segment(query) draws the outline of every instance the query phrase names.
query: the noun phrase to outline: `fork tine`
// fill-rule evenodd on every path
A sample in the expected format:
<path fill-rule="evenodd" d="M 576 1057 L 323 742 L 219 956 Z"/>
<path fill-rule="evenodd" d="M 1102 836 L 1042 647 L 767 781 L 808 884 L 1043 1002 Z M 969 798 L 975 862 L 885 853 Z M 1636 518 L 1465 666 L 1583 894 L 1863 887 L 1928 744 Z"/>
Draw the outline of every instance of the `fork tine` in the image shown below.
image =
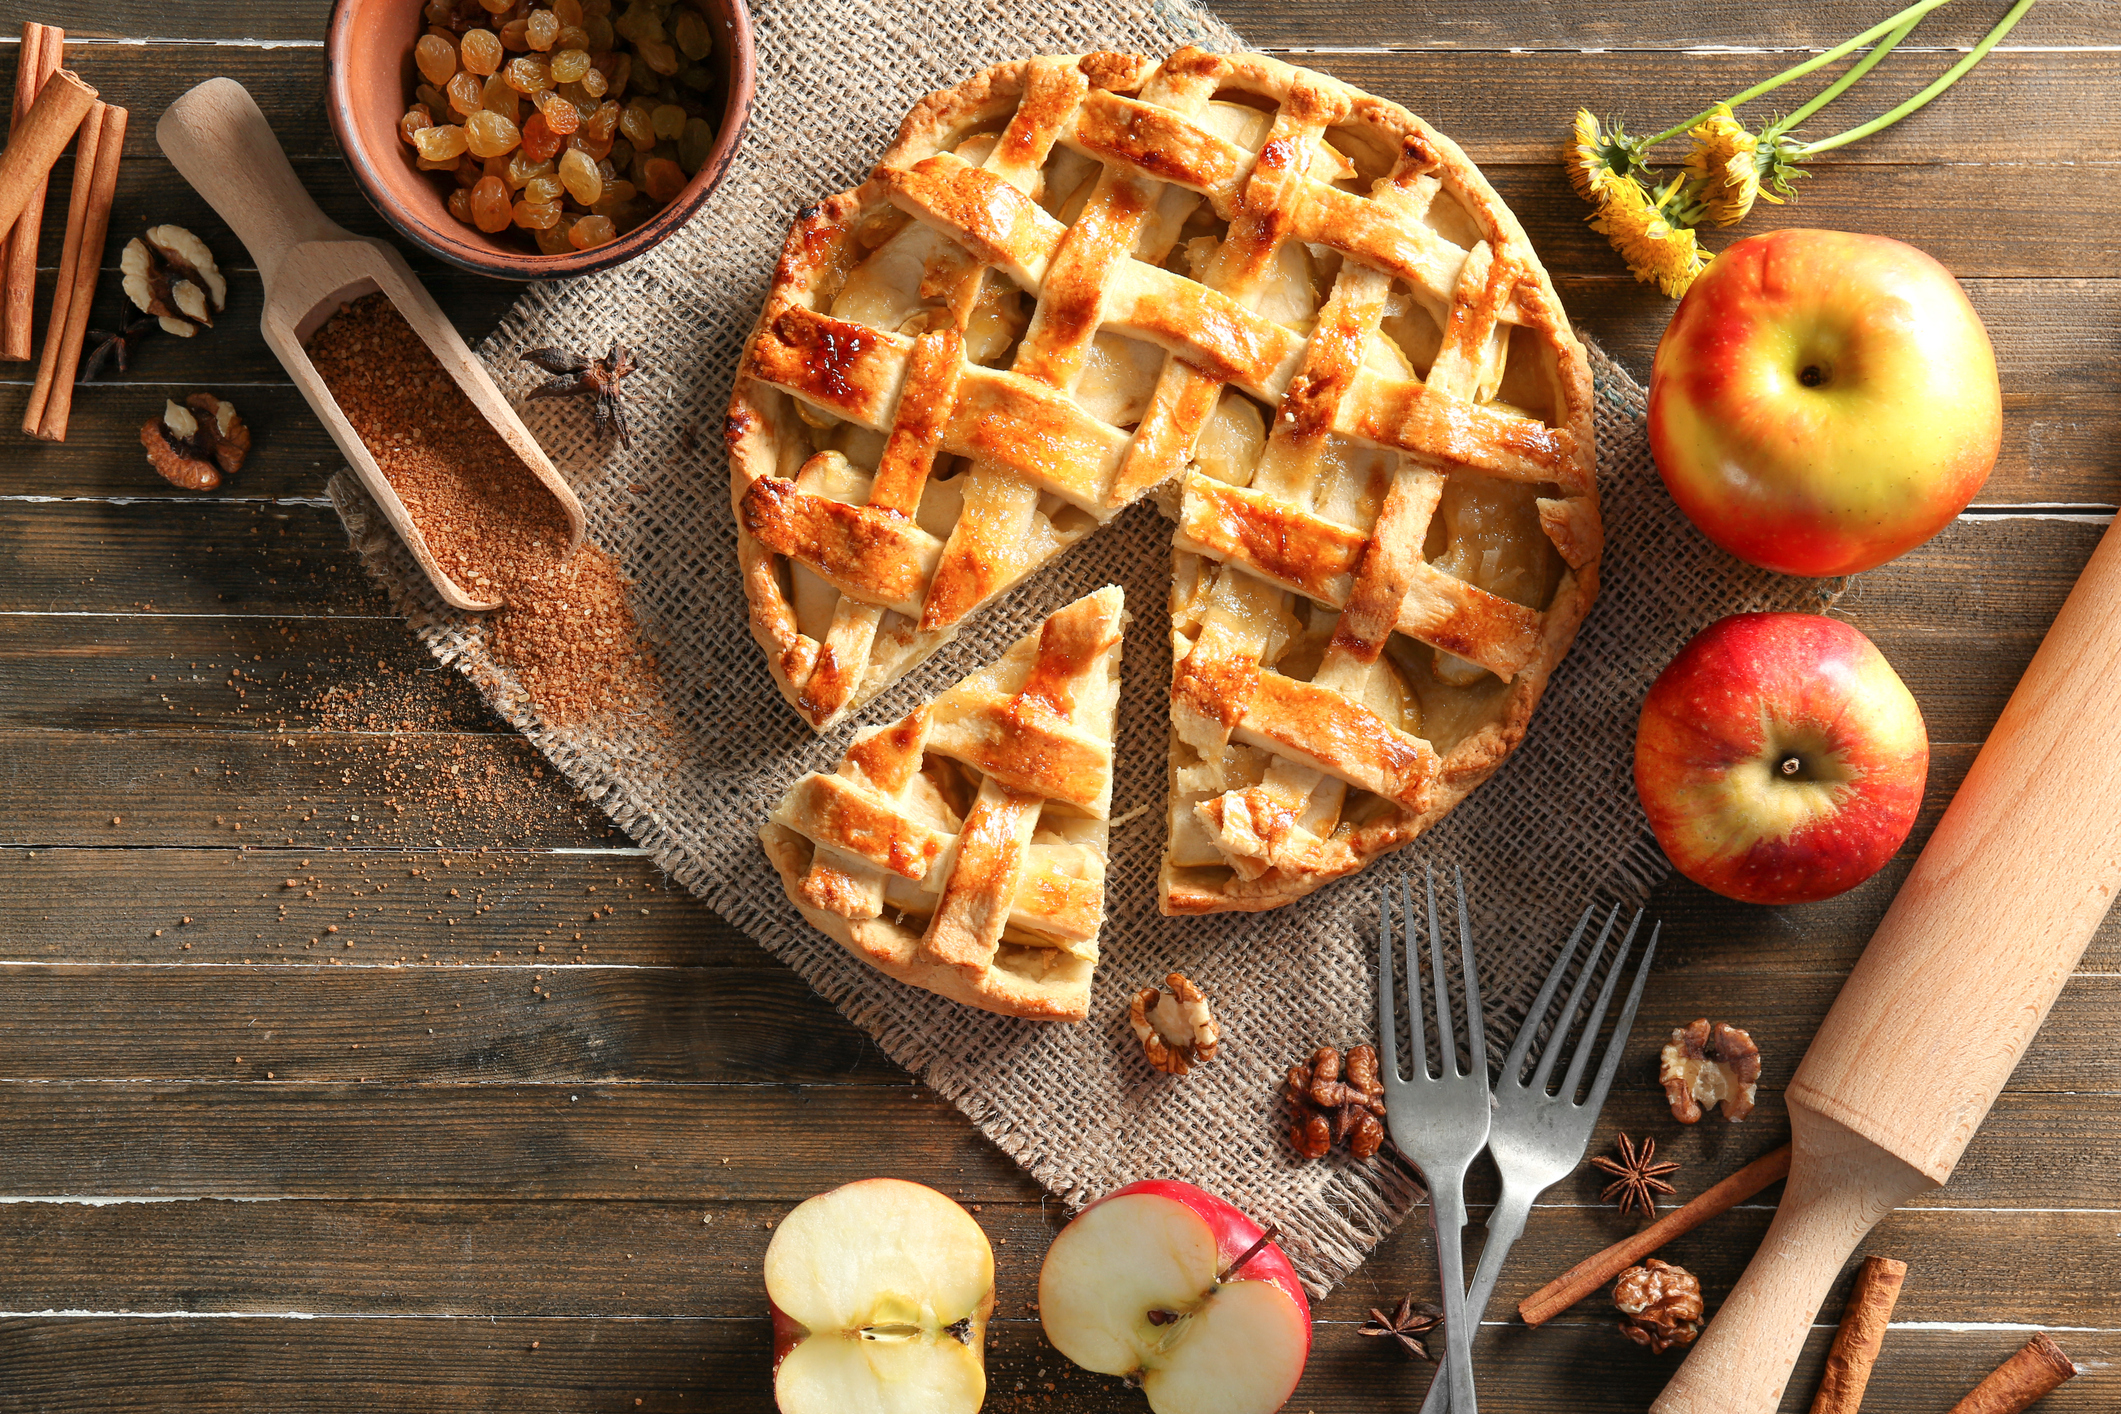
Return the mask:
<path fill-rule="evenodd" d="M 1380 906 L 1380 941 L 1377 988 L 1377 1027 L 1382 1063 L 1382 1074 L 1391 1081 L 1399 1081 L 1400 1075 L 1397 1042 L 1397 1013 L 1394 984 L 1394 951 L 1391 920 L 1392 886 L 1388 880 L 1381 891 Z"/>
<path fill-rule="evenodd" d="M 1558 1014 L 1531 1083 L 1531 1088 L 1544 1094 L 1556 1061 L 1563 1052 L 1567 1038 L 1584 996 L 1596 972 L 1617 919 L 1618 907 L 1616 902 L 1601 930 L 1596 944 L 1584 963 L 1574 986 L 1562 1011 Z"/>
<path fill-rule="evenodd" d="M 1653 932 L 1637 969 L 1636 975 L 1589 1094 L 1584 1103 L 1594 1115 L 1601 1109 L 1621 1059 L 1652 964 L 1661 932 L 1661 922 L 1653 926 Z"/>
<path fill-rule="evenodd" d="M 1454 865 L 1458 908 L 1462 966 L 1467 1014 L 1469 1069 L 1460 1074 L 1477 1074 L 1485 1086 L 1487 1079 L 1487 1055 L 1484 1030 L 1484 1014 L 1479 989 L 1472 931 L 1470 925 L 1462 868 Z M 1439 994 L 1443 990 L 1439 973 Z"/>
<path fill-rule="evenodd" d="M 1448 975 L 1444 963 L 1432 868 L 1425 864 L 1429 931 L 1430 975 L 1433 1010 L 1439 1041 L 1439 1078 L 1449 1078 L 1460 1073 L 1456 1063 L 1457 1029 L 1448 987 Z"/>
<path fill-rule="evenodd" d="M 1622 941 L 1599 995 L 1597 1003 L 1579 1035 L 1569 1068 L 1558 1094 L 1560 1098 L 1573 1102 L 1576 1089 L 1596 1044 L 1604 1015 L 1625 966 L 1639 927 L 1643 911 L 1638 908 Z"/>
<path fill-rule="evenodd" d="M 1402 921 L 1401 936 L 1408 974 L 1407 981 L 1409 994 L 1407 1009 L 1410 1021 L 1411 1041 L 1410 1073 L 1426 1079 L 1426 1045 L 1422 999 L 1420 956 L 1410 880 L 1402 875 L 1400 882 Z"/>
<path fill-rule="evenodd" d="M 1588 923 L 1595 910 L 1595 906 L 1587 907 L 1563 951 L 1554 963 L 1537 996 L 1526 1013 L 1526 1018 L 1509 1053 L 1498 1081 L 1517 1082 L 1527 1055 L 1567 968 L 1581 942 Z"/>

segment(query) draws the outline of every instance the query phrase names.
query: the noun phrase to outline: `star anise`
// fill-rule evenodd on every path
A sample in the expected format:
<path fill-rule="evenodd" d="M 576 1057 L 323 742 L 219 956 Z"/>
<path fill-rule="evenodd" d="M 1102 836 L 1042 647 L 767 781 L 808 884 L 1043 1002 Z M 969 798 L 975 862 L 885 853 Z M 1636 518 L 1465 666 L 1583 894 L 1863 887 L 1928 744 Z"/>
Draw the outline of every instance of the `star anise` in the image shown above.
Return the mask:
<path fill-rule="evenodd" d="M 1617 1139 L 1620 1159 L 1598 1156 L 1591 1161 L 1594 1166 L 1616 1177 L 1616 1181 L 1606 1187 L 1602 1199 L 1611 1200 L 1618 1196 L 1618 1212 L 1624 1216 L 1633 1208 L 1646 1216 L 1655 1216 L 1657 1194 L 1674 1194 L 1674 1187 L 1663 1180 L 1663 1176 L 1677 1171 L 1680 1165 L 1675 1161 L 1655 1162 L 1655 1139 L 1646 1137 L 1638 1148 L 1623 1132 Z"/>
<path fill-rule="evenodd" d="M 630 349 L 615 341 L 606 357 L 594 360 L 570 349 L 550 347 L 529 350 L 519 357 L 556 376 L 533 389 L 528 395 L 532 399 L 572 396 L 593 397 L 593 421 L 598 434 L 615 431 L 623 447 L 631 448 L 630 433 L 621 383 L 638 368 Z"/>
<path fill-rule="evenodd" d="M 1409 1352 L 1424 1361 L 1431 1358 L 1421 1340 L 1417 1336 L 1434 1328 L 1440 1323 L 1442 1312 L 1436 1307 L 1426 1302 L 1417 1303 L 1410 1292 L 1390 1315 L 1371 1307 L 1370 1318 L 1359 1330 L 1359 1334 L 1370 1337 L 1390 1337 L 1395 1339 Z"/>
<path fill-rule="evenodd" d="M 106 361 L 115 361 L 117 373 L 126 373 L 133 350 L 141 340 L 162 326 L 156 316 L 146 315 L 126 323 L 116 332 L 89 329 L 87 336 L 92 345 L 79 370 L 76 382 L 84 383 L 93 381 L 100 373 Z"/>

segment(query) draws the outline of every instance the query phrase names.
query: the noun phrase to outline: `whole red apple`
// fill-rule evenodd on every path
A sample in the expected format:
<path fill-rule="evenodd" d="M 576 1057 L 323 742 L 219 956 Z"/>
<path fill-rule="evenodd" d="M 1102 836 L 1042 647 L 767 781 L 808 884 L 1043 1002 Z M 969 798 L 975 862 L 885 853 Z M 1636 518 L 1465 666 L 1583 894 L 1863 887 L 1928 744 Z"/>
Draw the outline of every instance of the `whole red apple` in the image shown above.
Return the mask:
<path fill-rule="evenodd" d="M 1126 1376 L 1142 1388 L 1154 1414 L 1269 1414 L 1284 1404 L 1300 1379 L 1310 1348 L 1310 1310 L 1294 1269 L 1263 1229 L 1228 1202 L 1189 1183 L 1160 1180 L 1129 1185 L 1087 1206 L 1056 1238 L 1041 1269 L 1039 1307 L 1047 1338 L 1069 1360 L 1092 1371 Z"/>
<path fill-rule="evenodd" d="M 1928 766 L 1928 737 L 1918 705 L 1889 663 L 1865 635 L 1843 622 L 1812 613 L 1748 613 L 1722 618 L 1692 639 L 1657 678 L 1646 697 L 1639 722 L 1634 767 L 1637 790 L 1659 843 L 1678 870 L 1704 887 L 1740 901 L 1776 904 L 1816 901 L 1844 892 L 1874 875 L 1906 839 L 1921 804 Z"/>
<path fill-rule="evenodd" d="M 1739 240 L 1715 259 L 1683 298 L 1657 350 L 1649 399 L 1650 442 L 1660 474 L 1682 510 L 1715 544 L 1754 564 L 1791 575 L 1830 576 L 1865 571 L 1927 540 L 1969 504 L 1993 468 L 2001 438 L 2001 397 L 1993 350 L 1981 321 L 1949 272 L 1924 252 L 1886 237 L 1794 228 Z"/>

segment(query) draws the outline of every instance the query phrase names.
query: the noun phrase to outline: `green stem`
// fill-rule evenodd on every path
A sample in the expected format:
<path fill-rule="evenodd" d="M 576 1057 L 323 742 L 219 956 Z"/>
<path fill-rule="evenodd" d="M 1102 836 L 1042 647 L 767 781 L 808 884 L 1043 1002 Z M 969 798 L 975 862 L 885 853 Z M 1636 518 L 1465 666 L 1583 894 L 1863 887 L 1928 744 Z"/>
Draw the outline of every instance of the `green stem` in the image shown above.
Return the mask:
<path fill-rule="evenodd" d="M 1712 106 L 1645 142 L 1642 147 L 1648 148 L 1674 137 L 1708 118 L 1720 107 L 1735 108 L 1844 57 L 1856 49 L 1879 40 L 1904 21 L 1922 16 L 1948 2 L 1948 0 L 1918 0 L 1910 6 L 1840 45 L 1737 94 L 1721 104 Z"/>
<path fill-rule="evenodd" d="M 1825 139 L 1802 146 L 1792 155 L 1800 160 L 1849 144 L 1890 126 L 1920 109 L 1951 86 L 2003 39 L 2033 5 L 2036 0 L 2019 0 L 1989 34 L 1965 56 L 1926 88 L 1890 111 L 1861 125 Z"/>
<path fill-rule="evenodd" d="M 1764 139 L 1792 131 L 1805 120 L 1836 99 L 1893 50 L 1923 18 L 1918 15 L 1904 21 L 1881 40 L 1874 48 L 1833 83 L 1795 111 L 1770 125 Z"/>

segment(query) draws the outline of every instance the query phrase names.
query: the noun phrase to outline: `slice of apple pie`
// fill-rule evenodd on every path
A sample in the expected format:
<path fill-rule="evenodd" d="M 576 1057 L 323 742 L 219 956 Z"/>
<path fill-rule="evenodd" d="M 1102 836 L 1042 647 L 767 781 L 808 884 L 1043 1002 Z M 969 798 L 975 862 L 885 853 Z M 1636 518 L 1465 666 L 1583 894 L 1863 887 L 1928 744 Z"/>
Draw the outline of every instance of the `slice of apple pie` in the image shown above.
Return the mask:
<path fill-rule="evenodd" d="M 1030 1019 L 1073 1021 L 1085 1017 L 1102 919 L 1123 613 L 1123 591 L 1109 586 L 1059 610 L 997 660 L 894 724 L 858 735 L 833 774 L 813 773 L 798 781 L 774 810 L 760 837 L 791 899 L 812 923 L 886 974 L 971 1006 Z"/>

